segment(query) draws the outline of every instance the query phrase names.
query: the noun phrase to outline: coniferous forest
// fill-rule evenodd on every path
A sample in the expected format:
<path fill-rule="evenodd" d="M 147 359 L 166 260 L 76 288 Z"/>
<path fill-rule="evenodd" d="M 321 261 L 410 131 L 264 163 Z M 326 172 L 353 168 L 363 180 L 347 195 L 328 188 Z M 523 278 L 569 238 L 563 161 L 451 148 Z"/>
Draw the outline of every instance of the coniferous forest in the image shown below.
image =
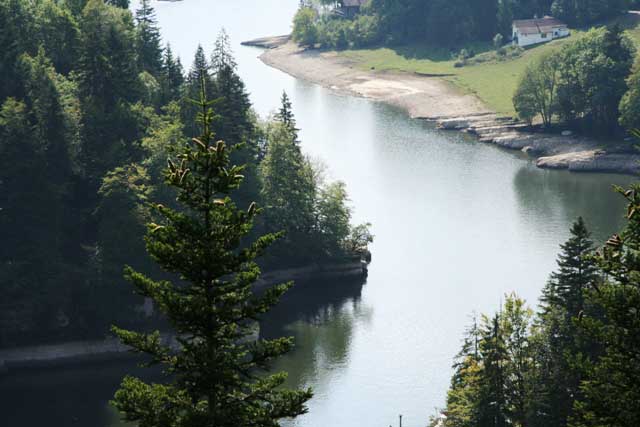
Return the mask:
<path fill-rule="evenodd" d="M 254 113 L 224 30 L 218 37 L 212 53 L 198 48 L 190 66 L 184 67 L 169 45 L 163 45 L 151 2 L 144 0 L 137 11 L 131 12 L 127 1 L 77 0 L 63 2 L 54 0 L 1 0 L 0 5 L 0 203 L 0 346 L 105 337 L 111 324 L 132 325 L 141 321 L 140 300 L 122 278 L 124 265 L 164 277 L 145 252 L 145 224 L 156 217 L 149 202 L 161 202 L 170 207 L 176 207 L 176 192 L 164 185 L 167 159 L 201 130 L 196 120 L 199 110 L 192 100 L 198 100 L 202 86 L 213 110 L 211 129 L 215 140 L 225 140 L 234 164 L 243 165 L 244 184 L 233 196 L 237 205 L 246 208 L 255 200 L 265 212 L 257 221 L 254 233 L 285 232 L 261 263 L 262 268 L 273 269 L 351 257 L 363 251 L 371 238 L 367 225 L 351 227 L 347 192 L 343 183 L 324 182 L 320 168 L 301 153 L 298 131 L 287 95 L 283 94 L 278 114 L 263 121 Z"/>

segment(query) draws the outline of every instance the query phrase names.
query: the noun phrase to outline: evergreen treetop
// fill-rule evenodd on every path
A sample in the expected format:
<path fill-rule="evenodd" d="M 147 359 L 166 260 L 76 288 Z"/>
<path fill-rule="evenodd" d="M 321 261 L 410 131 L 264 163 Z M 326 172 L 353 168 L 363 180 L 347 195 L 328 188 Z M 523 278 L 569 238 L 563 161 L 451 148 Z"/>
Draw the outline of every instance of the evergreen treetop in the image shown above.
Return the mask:
<path fill-rule="evenodd" d="M 220 32 L 215 42 L 214 48 L 211 59 L 211 66 L 215 75 L 225 68 L 229 68 L 235 71 L 237 68 L 237 64 L 235 60 L 231 46 L 230 39 L 224 27 Z"/>
<path fill-rule="evenodd" d="M 280 108 L 276 114 L 276 120 L 277 120 L 284 124 L 285 127 L 291 131 L 294 136 L 294 139 L 297 140 L 299 130 L 296 126 L 296 121 L 293 113 L 292 106 L 290 99 L 284 90 L 281 97 L 281 104 Z"/>
<path fill-rule="evenodd" d="M 136 30 L 136 39 L 139 68 L 148 72 L 157 77 L 162 69 L 163 60 L 162 59 L 163 53 L 161 45 L 161 37 L 156 18 L 154 9 L 151 5 L 150 0 L 142 0 L 139 8 L 136 10 L 135 17 L 137 25 Z"/>

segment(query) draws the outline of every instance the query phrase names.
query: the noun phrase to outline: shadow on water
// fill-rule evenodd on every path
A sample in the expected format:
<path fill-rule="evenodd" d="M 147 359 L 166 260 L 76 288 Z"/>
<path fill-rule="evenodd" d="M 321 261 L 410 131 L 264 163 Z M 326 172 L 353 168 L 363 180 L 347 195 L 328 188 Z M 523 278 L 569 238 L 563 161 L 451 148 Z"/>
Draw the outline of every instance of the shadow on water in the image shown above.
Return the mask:
<path fill-rule="evenodd" d="M 624 224 L 625 200 L 613 190 L 614 185 L 626 187 L 636 179 L 630 176 L 603 174 L 581 174 L 562 171 L 542 171 L 530 165 L 520 168 L 516 173 L 513 180 L 514 187 L 519 203 L 520 215 L 534 221 L 538 227 L 545 227 L 552 223 L 571 223 L 581 216 L 585 219 L 591 230 L 594 238 L 598 244 L 606 240 L 613 233 L 620 231 Z"/>
<path fill-rule="evenodd" d="M 119 360 L 114 362 L 92 363 L 54 368 L 19 371 L 0 378 L 0 408 L 2 408 L 2 426 L 7 427 L 35 426 L 58 427 L 116 427 L 128 425 L 121 421 L 118 413 L 109 403 L 118 387 L 122 378 L 126 375 L 133 375 L 149 380 L 157 380 L 162 376 L 158 369 L 145 369 L 138 367 L 135 360 Z M 37 401 L 37 408 L 32 404 Z"/>

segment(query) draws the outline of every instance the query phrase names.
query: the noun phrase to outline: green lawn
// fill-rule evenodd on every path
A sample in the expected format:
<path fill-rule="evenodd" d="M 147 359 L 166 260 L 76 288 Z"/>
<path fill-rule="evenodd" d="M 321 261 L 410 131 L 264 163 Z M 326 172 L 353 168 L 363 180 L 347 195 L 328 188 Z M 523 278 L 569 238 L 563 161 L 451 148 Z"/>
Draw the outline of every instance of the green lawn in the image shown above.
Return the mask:
<path fill-rule="evenodd" d="M 581 36 L 585 32 L 578 30 L 572 30 L 572 35 L 567 38 L 553 41 L 549 43 L 526 49 L 522 55 L 514 59 L 487 62 L 480 64 L 468 65 L 461 68 L 455 68 L 451 50 L 412 46 L 397 48 L 381 48 L 343 51 L 339 54 L 355 61 L 358 66 L 364 69 L 389 70 L 435 75 L 439 75 L 467 93 L 474 93 L 496 112 L 509 115 L 515 114 L 511 100 L 521 74 L 529 63 L 547 52 L 558 49 L 564 44 Z M 629 15 L 618 20 L 627 30 L 632 39 L 640 46 L 640 15 Z M 490 49 L 489 44 L 477 44 L 464 47 L 479 54 Z"/>

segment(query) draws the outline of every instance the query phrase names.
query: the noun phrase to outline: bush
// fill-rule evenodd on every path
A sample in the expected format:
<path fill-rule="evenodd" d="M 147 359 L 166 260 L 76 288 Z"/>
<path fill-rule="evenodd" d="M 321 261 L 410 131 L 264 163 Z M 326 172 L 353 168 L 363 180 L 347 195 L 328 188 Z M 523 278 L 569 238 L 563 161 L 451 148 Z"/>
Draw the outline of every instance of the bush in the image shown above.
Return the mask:
<path fill-rule="evenodd" d="M 316 27 L 317 13 L 313 8 L 303 7 L 299 9 L 294 18 L 294 23 L 292 35 L 294 41 L 303 46 L 313 47 L 318 41 L 318 28 Z"/>
<path fill-rule="evenodd" d="M 351 22 L 345 20 L 332 18 L 334 19 L 328 19 L 321 21 L 318 25 L 318 41 L 323 48 L 340 49 L 345 49 L 349 47 L 349 41 L 351 37 Z"/>
<path fill-rule="evenodd" d="M 628 130 L 640 128 L 640 61 L 635 64 L 634 70 L 627 80 L 628 90 L 622 98 L 620 104 L 620 117 L 619 122 L 621 126 Z"/>
<path fill-rule="evenodd" d="M 365 47 L 370 46 L 380 41 L 380 28 L 378 16 L 368 15 L 360 15 L 353 21 L 352 28 L 352 38 L 353 44 L 357 47 Z"/>

